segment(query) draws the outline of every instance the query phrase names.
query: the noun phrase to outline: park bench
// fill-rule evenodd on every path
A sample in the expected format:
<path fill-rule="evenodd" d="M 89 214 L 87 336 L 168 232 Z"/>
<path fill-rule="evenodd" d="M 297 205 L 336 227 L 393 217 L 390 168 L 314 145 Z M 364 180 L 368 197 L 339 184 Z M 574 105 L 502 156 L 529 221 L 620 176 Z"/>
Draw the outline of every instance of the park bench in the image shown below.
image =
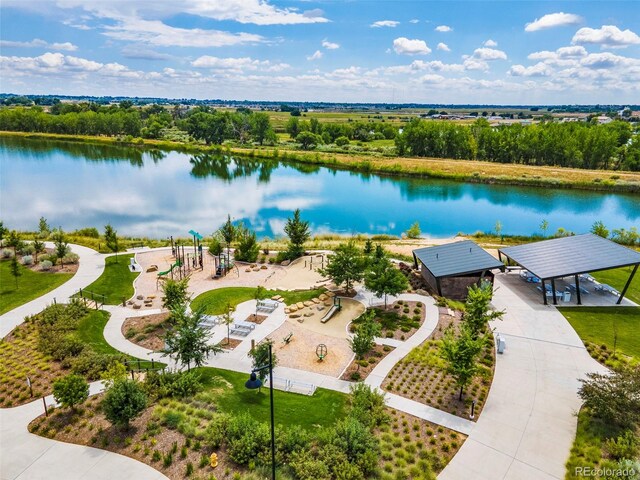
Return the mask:
<path fill-rule="evenodd" d="M 287 336 L 283 338 L 283 343 L 285 344 L 289 344 L 291 341 L 293 336 L 293 332 L 290 332 Z"/>
<path fill-rule="evenodd" d="M 247 336 L 250 332 L 250 330 L 234 328 L 230 330 L 230 333 L 235 335 L 242 336 Z"/>
<path fill-rule="evenodd" d="M 272 300 L 259 300 L 257 303 L 257 309 L 260 311 L 271 313 L 278 307 L 279 303 L 279 302 Z"/>

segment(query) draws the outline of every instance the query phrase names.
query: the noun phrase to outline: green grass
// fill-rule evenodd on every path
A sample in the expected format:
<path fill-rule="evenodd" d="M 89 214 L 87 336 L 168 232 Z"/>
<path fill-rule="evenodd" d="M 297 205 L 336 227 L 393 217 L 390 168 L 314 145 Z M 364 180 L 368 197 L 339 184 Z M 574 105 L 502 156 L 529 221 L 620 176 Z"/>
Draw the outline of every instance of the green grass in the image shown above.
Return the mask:
<path fill-rule="evenodd" d="M 234 307 L 243 302 L 254 299 L 255 288 L 249 287 L 229 287 L 214 290 L 201 294 L 192 301 L 191 307 L 195 310 L 204 306 L 206 314 L 217 315 L 224 313 L 227 303 Z M 284 298 L 284 302 L 288 305 L 294 303 L 309 300 L 323 293 L 326 289 L 322 289 L 292 291 L 276 290 L 267 290 L 266 297 L 269 298 L 275 295 L 280 295 Z"/>
<path fill-rule="evenodd" d="M 106 258 L 105 270 L 99 278 L 83 290 L 97 294 L 106 296 L 106 304 L 114 305 L 121 304 L 124 298 L 127 299 L 131 298 L 134 294 L 133 282 L 139 274 L 130 272 L 128 266 L 134 254 L 126 254 L 124 255 L 118 255 L 117 261 L 115 256 L 111 256 Z"/>
<path fill-rule="evenodd" d="M 613 351 L 614 341 L 614 325 L 617 326 L 617 350 L 640 361 L 640 307 L 560 307 L 558 308 L 576 331 L 583 341 L 594 343 L 599 346 L 606 345 L 607 349 Z"/>
<path fill-rule="evenodd" d="M 298 425 L 310 430 L 315 429 L 319 426 L 331 426 L 346 414 L 348 396 L 339 392 L 318 388 L 313 396 L 302 395 L 274 390 L 274 407 L 276 424 L 287 426 Z M 198 369 L 206 389 L 215 391 L 215 403 L 221 411 L 229 413 L 242 413 L 246 411 L 257 420 L 269 423 L 269 390 L 264 388 L 259 391 L 246 389 L 244 385 L 249 377 L 249 371 L 246 374 L 208 367 Z"/>
<path fill-rule="evenodd" d="M 101 310 L 93 310 L 89 314 L 79 321 L 75 334 L 77 338 L 87 345 L 95 352 L 100 354 L 119 355 L 123 355 L 130 359 L 136 358 L 124 354 L 107 343 L 103 333 L 106 325 L 109 319 L 109 313 Z M 149 360 L 141 360 L 141 368 L 150 368 L 152 364 Z M 161 366 L 163 365 L 155 361 L 155 366 Z"/>
<path fill-rule="evenodd" d="M 608 284 L 615 288 L 621 292 L 625 285 L 632 271 L 633 267 L 624 267 L 619 269 L 608 270 L 592 273 L 593 277 L 600 282 Z M 626 293 L 625 297 L 639 304 L 640 304 L 640 271 L 638 271 L 635 276 Z"/>
<path fill-rule="evenodd" d="M 0 315 L 41 296 L 63 284 L 71 278 L 74 274 L 64 273 L 56 273 L 32 271 L 20 265 L 19 267 L 22 274 L 18 279 L 18 288 L 16 289 L 15 278 L 11 275 L 10 268 L 10 261 L 3 259 L 0 263 Z"/>

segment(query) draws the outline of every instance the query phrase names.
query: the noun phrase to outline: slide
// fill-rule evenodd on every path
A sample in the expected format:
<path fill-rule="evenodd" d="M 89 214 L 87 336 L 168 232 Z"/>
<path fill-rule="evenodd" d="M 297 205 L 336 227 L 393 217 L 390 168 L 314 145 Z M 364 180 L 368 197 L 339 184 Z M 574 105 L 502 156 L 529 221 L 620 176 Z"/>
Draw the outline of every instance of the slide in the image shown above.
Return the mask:
<path fill-rule="evenodd" d="M 325 323 L 329 321 L 332 316 L 338 311 L 339 311 L 340 307 L 339 305 L 334 304 L 321 319 L 321 323 Z"/>
<path fill-rule="evenodd" d="M 181 262 L 178 260 L 172 265 L 171 266 L 169 270 L 161 272 L 158 272 L 157 276 L 164 276 L 172 272 L 174 268 L 179 267 L 181 266 Z"/>

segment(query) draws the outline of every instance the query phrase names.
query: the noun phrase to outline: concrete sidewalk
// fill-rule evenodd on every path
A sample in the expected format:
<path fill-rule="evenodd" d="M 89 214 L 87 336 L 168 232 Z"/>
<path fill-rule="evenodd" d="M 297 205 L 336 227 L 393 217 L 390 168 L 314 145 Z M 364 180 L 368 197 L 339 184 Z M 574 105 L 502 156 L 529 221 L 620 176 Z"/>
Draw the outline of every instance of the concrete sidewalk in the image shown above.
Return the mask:
<path fill-rule="evenodd" d="M 156 480 L 167 479 L 164 475 L 149 466 L 128 457 L 104 450 L 61 442 L 41 437 L 27 432 L 27 426 L 32 420 L 43 413 L 43 405 L 41 399 L 22 406 L 8 409 L 0 409 L 0 476 L 1 480 L 47 480 L 54 479 L 77 480 Z M 91 385 L 90 394 L 98 393 L 103 387 L 98 381 Z M 50 395 L 46 400 L 48 405 L 55 404 Z"/>
<path fill-rule="evenodd" d="M 508 310 L 503 321 L 496 321 L 490 325 L 506 338 L 506 352 L 497 356 L 494 379 L 483 412 L 468 438 L 451 462 L 438 477 L 443 480 L 456 480 L 469 478 L 492 480 L 498 479 L 525 480 L 564 479 L 566 462 L 575 436 L 577 421 L 574 414 L 582 405 L 577 393 L 580 384 L 578 380 L 588 372 L 605 371 L 603 367 L 590 357 L 578 336 L 563 316 L 552 306 L 546 306 L 528 300 L 519 295 L 509 286 L 510 276 L 497 276 L 495 280 L 497 289 L 494 295 L 494 307 Z"/>
<path fill-rule="evenodd" d="M 74 276 L 61 286 L 42 296 L 12 310 L 0 316 L 0 338 L 3 338 L 11 332 L 16 326 L 21 324 L 26 316 L 37 314 L 53 302 L 54 298 L 60 302 L 66 302 L 68 298 L 77 292 L 79 288 L 83 288 L 95 281 L 104 271 L 106 255 L 101 254 L 92 249 L 82 246 L 73 244 L 69 244 L 73 252 L 79 255 L 79 267 Z M 45 245 L 49 248 L 53 248 L 53 243 L 47 241 Z"/>

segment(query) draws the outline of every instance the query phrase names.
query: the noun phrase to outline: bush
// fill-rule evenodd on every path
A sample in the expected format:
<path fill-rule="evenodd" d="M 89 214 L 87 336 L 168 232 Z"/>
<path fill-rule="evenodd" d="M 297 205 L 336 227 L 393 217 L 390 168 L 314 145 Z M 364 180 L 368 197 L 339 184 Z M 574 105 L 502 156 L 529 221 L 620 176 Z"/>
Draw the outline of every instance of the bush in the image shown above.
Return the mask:
<path fill-rule="evenodd" d="M 79 255 L 75 253 L 71 252 L 68 252 L 62 259 L 63 263 L 68 264 L 77 264 L 79 261 Z"/>
<path fill-rule="evenodd" d="M 44 259 L 46 260 L 41 261 L 40 264 L 40 269 L 44 271 L 49 271 L 53 266 L 53 265 L 51 261 Z"/>
<path fill-rule="evenodd" d="M 15 255 L 14 254 L 13 250 L 7 249 L 3 249 L 2 252 L 2 257 L 5 258 L 11 258 Z"/>
<path fill-rule="evenodd" d="M 26 255 L 22 257 L 22 261 L 23 265 L 27 266 L 33 264 L 33 257 L 30 255 Z"/>
<path fill-rule="evenodd" d="M 350 143 L 349 138 L 345 136 L 341 136 L 341 137 L 336 138 L 335 143 L 337 146 L 342 147 L 349 144 Z"/>
<path fill-rule="evenodd" d="M 227 435 L 227 426 L 230 420 L 229 414 L 216 413 L 209 423 L 205 431 L 205 439 L 214 450 L 219 448 L 224 442 Z"/>
<path fill-rule="evenodd" d="M 299 451 L 292 454 L 289 460 L 289 465 L 298 479 L 303 480 L 308 480 L 325 479 L 330 478 L 330 473 L 328 467 L 323 459 L 317 457 L 319 456 L 311 451 Z"/>
<path fill-rule="evenodd" d="M 30 244 L 26 244 L 21 248 L 20 253 L 24 256 L 29 256 L 34 254 L 35 253 L 35 249 L 33 245 L 29 243 Z"/>
<path fill-rule="evenodd" d="M 371 431 L 360 421 L 352 416 L 348 416 L 337 424 L 332 434 L 330 443 L 340 449 L 347 457 L 349 461 L 358 464 L 365 475 L 374 472 L 377 466 L 379 442 Z"/>
<path fill-rule="evenodd" d="M 201 386 L 200 376 L 195 372 L 186 372 L 182 373 L 178 372 L 165 372 L 161 373 L 153 372 L 148 372 L 144 385 L 147 392 L 159 398 L 171 397 L 178 398 L 190 397 L 196 394 L 199 390 Z"/>
<path fill-rule="evenodd" d="M 241 465 L 246 465 L 251 461 L 257 458 L 267 460 L 270 449 L 270 431 L 268 425 L 257 421 L 251 417 L 248 413 L 231 418 L 227 426 L 227 451 L 231 459 L 235 462 Z"/>
<path fill-rule="evenodd" d="M 78 236 L 96 238 L 96 239 L 100 238 L 100 234 L 96 227 L 89 227 L 91 228 L 87 228 L 79 229 L 71 233 L 71 235 Z"/>
<path fill-rule="evenodd" d="M 53 393 L 54 399 L 64 407 L 75 409 L 76 405 L 83 403 L 88 398 L 89 392 L 89 386 L 86 380 L 82 376 L 71 374 L 53 382 Z"/>
<path fill-rule="evenodd" d="M 606 448 L 612 457 L 617 460 L 635 458 L 635 456 L 638 451 L 638 440 L 632 431 L 628 430 L 616 438 L 606 440 Z"/>
<path fill-rule="evenodd" d="M 102 409 L 107 419 L 112 423 L 116 425 L 128 425 L 129 421 L 137 416 L 146 408 L 147 402 L 146 394 L 136 381 L 129 380 L 121 380 L 115 382 L 112 387 L 108 389 L 102 402 Z"/>
<path fill-rule="evenodd" d="M 384 394 L 372 389 L 371 387 L 363 383 L 359 383 L 351 387 L 351 410 L 350 414 L 364 423 L 369 426 L 379 426 L 389 421 L 389 417 L 385 411 Z"/>
<path fill-rule="evenodd" d="M 89 380 L 96 380 L 101 377 L 101 373 L 107 370 L 114 363 L 118 360 L 118 357 L 114 355 L 104 354 L 97 353 L 89 348 L 84 348 L 71 362 L 71 366 L 73 373 L 86 376 Z"/>

